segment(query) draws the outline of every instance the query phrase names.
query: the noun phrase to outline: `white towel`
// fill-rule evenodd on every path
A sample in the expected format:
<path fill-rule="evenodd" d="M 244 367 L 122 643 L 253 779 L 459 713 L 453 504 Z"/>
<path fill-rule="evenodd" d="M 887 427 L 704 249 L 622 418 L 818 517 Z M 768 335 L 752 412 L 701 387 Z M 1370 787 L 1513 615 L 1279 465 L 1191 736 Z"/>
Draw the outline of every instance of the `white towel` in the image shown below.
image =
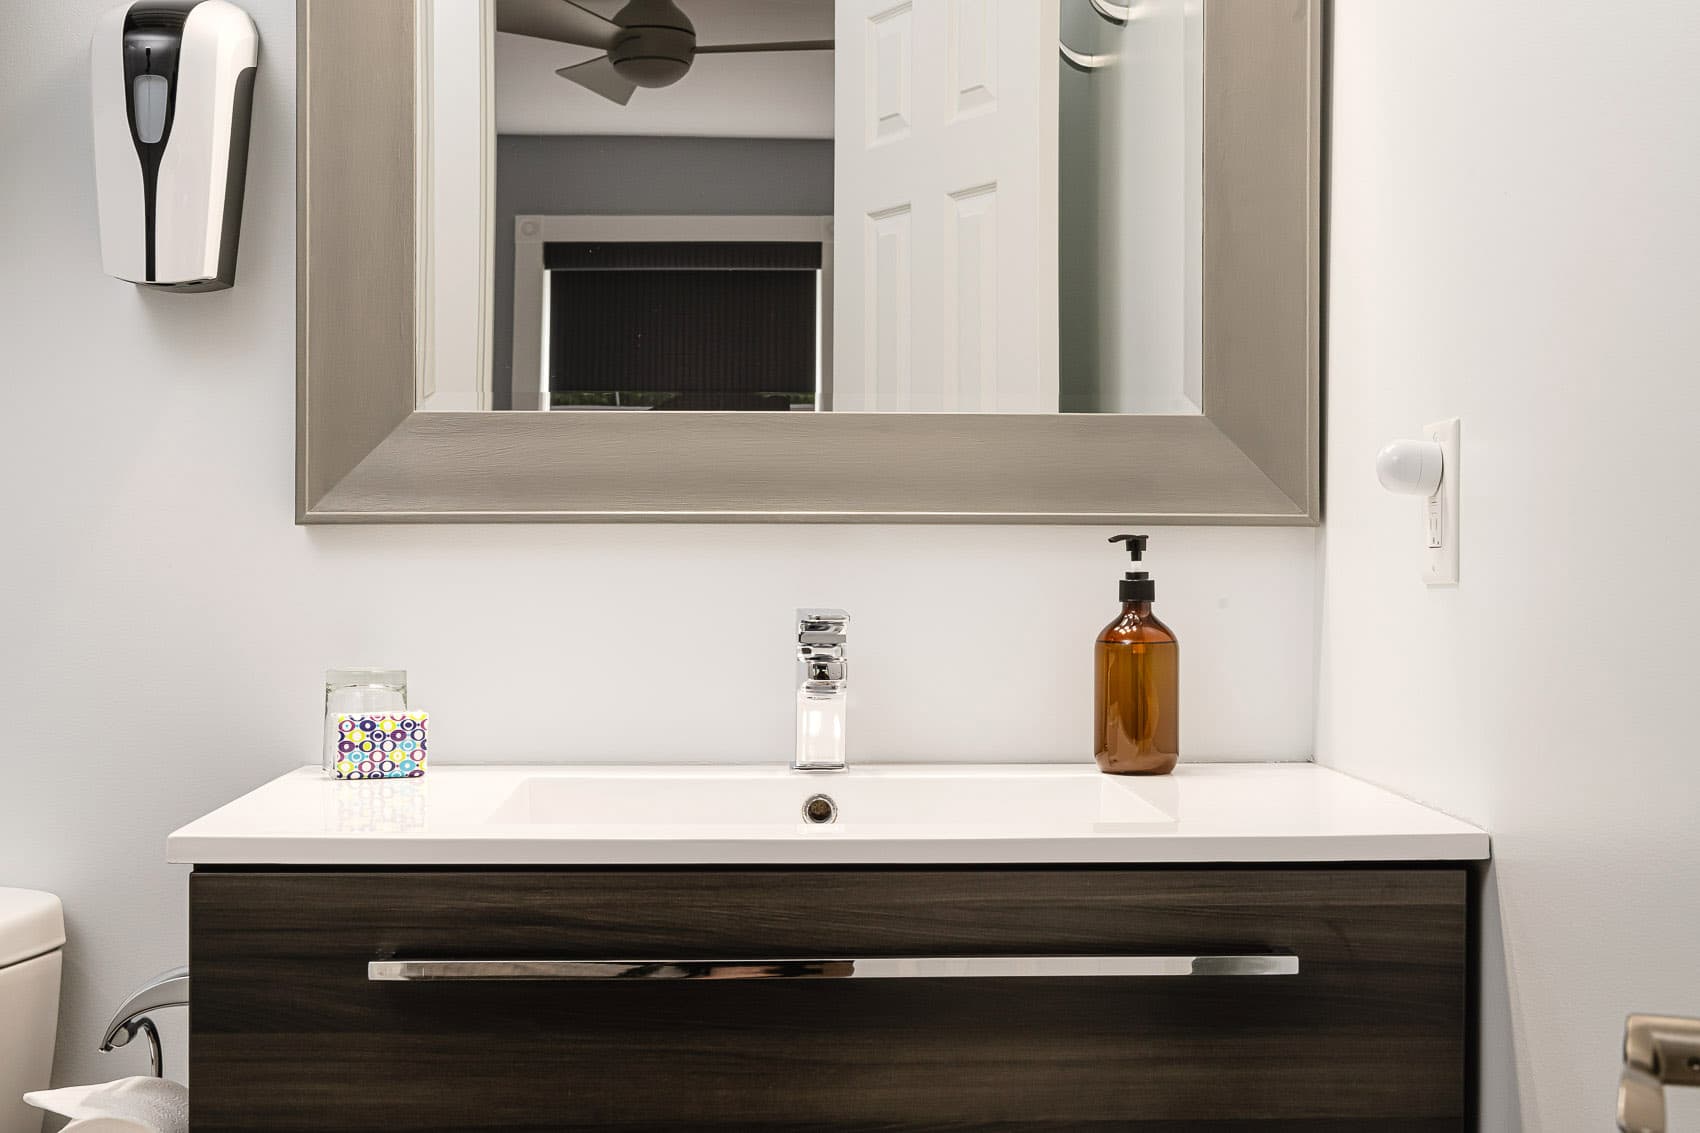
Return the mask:
<path fill-rule="evenodd" d="M 62 1133 L 188 1133 L 188 1087 L 171 1080 L 136 1075 L 102 1084 L 25 1093 L 22 1098 L 30 1105 L 72 1119 Z"/>

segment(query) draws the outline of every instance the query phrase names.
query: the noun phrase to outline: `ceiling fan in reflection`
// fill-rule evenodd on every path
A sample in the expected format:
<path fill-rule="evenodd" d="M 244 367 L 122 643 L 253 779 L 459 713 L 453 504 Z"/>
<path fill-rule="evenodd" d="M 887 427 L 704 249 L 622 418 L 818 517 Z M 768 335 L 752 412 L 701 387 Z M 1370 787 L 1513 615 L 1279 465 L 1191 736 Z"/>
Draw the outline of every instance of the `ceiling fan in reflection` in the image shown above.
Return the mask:
<path fill-rule="evenodd" d="M 623 106 L 637 87 L 658 88 L 669 86 L 685 76 L 697 55 L 833 50 L 833 40 L 698 45 L 694 25 L 672 0 L 630 0 L 610 20 L 568 0 L 497 0 L 497 31 L 605 50 L 606 54 L 585 62 L 557 70 L 557 74 Z"/>

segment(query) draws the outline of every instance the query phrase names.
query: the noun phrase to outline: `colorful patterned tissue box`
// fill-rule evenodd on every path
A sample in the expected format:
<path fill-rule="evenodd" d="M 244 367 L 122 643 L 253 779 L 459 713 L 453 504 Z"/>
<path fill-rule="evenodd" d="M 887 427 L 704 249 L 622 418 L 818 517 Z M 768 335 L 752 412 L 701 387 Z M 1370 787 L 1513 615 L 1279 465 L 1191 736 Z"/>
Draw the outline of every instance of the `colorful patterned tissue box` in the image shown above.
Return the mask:
<path fill-rule="evenodd" d="M 403 712 L 384 714 L 338 714 L 336 720 L 339 736 L 337 761 L 332 770 L 337 779 L 369 779 L 414 778 L 424 776 L 426 760 L 427 712 Z"/>

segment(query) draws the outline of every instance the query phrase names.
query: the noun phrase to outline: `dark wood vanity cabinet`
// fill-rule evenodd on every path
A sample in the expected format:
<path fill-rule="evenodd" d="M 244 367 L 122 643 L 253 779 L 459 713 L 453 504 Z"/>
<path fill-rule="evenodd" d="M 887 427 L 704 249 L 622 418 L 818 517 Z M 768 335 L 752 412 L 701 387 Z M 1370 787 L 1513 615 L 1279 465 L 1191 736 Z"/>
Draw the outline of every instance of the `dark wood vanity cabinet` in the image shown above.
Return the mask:
<path fill-rule="evenodd" d="M 1467 876 L 1464 867 L 995 867 L 199 870 L 192 876 L 192 1127 L 198 1133 L 249 1131 L 831 1130 L 1439 1131 L 1467 1128 Z M 1081 978 L 735 980 L 550 982 L 371 982 L 368 962 L 392 959 L 679 959 L 1280 954 L 1299 957 L 1298 975 Z"/>

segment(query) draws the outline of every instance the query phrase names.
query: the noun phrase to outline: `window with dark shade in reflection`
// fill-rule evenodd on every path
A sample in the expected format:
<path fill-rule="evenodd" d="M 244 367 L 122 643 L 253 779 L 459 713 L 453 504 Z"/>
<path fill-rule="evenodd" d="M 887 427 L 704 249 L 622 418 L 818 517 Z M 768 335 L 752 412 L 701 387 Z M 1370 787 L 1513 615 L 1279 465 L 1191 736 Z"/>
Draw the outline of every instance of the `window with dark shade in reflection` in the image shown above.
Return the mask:
<path fill-rule="evenodd" d="M 549 290 L 549 382 L 552 407 L 693 410 L 785 410 L 814 407 L 819 375 L 819 342 L 821 245 L 815 242 L 580 242 L 547 244 L 543 252 Z"/>

